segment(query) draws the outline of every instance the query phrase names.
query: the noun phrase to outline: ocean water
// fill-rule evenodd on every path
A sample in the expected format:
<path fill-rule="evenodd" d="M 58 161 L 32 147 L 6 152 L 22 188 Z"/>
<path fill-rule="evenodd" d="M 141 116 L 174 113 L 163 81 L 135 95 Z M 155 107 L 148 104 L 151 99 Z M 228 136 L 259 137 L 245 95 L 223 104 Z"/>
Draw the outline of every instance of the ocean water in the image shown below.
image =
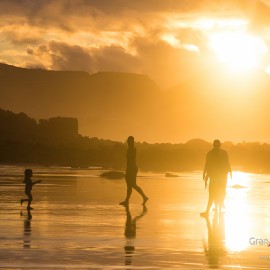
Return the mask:
<path fill-rule="evenodd" d="M 32 167 L 34 173 L 33 180 L 41 179 L 43 183 L 33 186 L 33 210 L 27 212 L 26 205 L 21 206 L 19 202 L 24 196 L 23 174 L 25 166 L 0 166 L 0 269 L 214 269 L 270 269 L 270 248 L 267 243 L 270 238 L 270 175 L 254 174 L 233 171 L 233 179 L 228 181 L 225 213 L 217 216 L 213 210 L 208 219 L 201 218 L 199 214 L 205 210 L 208 193 L 202 180 L 202 172 L 179 173 L 173 172 L 177 177 L 165 177 L 165 173 L 156 173 L 139 171 L 137 181 L 149 198 L 146 208 L 142 206 L 140 197 L 134 190 L 128 209 L 117 204 L 125 198 L 126 187 L 124 180 L 109 180 L 100 178 L 100 170 L 60 168 L 52 167 Z"/>

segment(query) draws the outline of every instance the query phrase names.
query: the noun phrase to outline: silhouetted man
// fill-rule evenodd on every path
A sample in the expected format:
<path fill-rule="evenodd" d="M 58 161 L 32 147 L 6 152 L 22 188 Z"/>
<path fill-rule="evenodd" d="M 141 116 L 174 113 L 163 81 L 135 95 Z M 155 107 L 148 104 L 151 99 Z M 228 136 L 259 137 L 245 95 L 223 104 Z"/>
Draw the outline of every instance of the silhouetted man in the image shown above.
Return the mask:
<path fill-rule="evenodd" d="M 207 185 L 208 178 L 210 178 L 209 189 L 209 195 L 207 207 L 205 212 L 201 213 L 201 216 L 208 216 L 211 207 L 214 201 L 216 208 L 217 213 L 221 209 L 224 203 L 227 181 L 227 175 L 229 171 L 232 178 L 232 173 L 228 157 L 227 152 L 221 149 L 220 148 L 221 144 L 219 140 L 214 140 L 213 145 L 213 149 L 207 153 L 206 161 L 203 174 L 203 178 Z"/>
<path fill-rule="evenodd" d="M 136 180 L 138 170 L 136 162 L 136 149 L 134 145 L 134 138 L 133 136 L 129 136 L 127 140 L 128 146 L 128 148 L 126 154 L 127 165 L 126 170 L 125 178 L 127 186 L 127 192 L 126 199 L 122 202 L 118 203 L 121 205 L 128 206 L 130 197 L 132 192 L 133 187 L 142 197 L 143 199 L 143 205 L 147 202 L 148 198 L 144 193 L 141 188 L 137 185 Z"/>

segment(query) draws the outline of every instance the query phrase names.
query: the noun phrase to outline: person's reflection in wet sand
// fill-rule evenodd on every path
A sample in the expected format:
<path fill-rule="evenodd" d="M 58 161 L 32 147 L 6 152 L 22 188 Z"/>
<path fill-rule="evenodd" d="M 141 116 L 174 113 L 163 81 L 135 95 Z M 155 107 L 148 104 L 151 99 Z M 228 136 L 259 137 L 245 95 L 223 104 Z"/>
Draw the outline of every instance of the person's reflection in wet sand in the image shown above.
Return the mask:
<path fill-rule="evenodd" d="M 30 241 L 31 235 L 31 221 L 32 217 L 31 212 L 29 209 L 27 212 L 27 216 L 26 214 L 25 216 L 21 210 L 21 216 L 23 216 L 25 217 L 24 222 L 24 240 L 23 247 L 26 248 L 31 248 L 31 239 Z"/>
<path fill-rule="evenodd" d="M 146 206 L 144 204 L 143 206 L 143 211 L 139 215 L 134 218 L 132 218 L 129 208 L 129 206 L 125 206 L 126 211 L 126 215 L 125 232 L 126 243 L 124 247 L 125 251 L 125 265 L 131 265 L 132 263 L 132 257 L 135 250 L 134 244 L 134 240 L 136 237 L 136 222 L 140 219 L 146 214 L 147 210 Z"/>
<path fill-rule="evenodd" d="M 226 255 L 225 238 L 225 227 L 224 218 L 223 214 L 215 214 L 214 219 L 213 217 L 212 226 L 211 224 L 208 217 L 205 217 L 206 222 L 208 231 L 208 247 L 206 243 L 204 243 L 204 247 L 205 255 L 206 255 L 208 259 L 208 263 L 210 268 L 218 268 L 219 266 L 219 259 L 220 257 L 224 257 Z"/>

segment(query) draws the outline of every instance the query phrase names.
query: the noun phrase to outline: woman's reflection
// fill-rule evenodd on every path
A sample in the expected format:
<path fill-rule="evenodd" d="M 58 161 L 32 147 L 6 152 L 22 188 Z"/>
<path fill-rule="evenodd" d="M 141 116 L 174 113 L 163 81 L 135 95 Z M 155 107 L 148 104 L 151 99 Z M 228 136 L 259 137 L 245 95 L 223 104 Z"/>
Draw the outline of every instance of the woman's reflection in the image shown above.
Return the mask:
<path fill-rule="evenodd" d="M 218 268 L 219 260 L 219 258 L 224 256 L 226 255 L 225 238 L 225 227 L 224 218 L 223 214 L 215 214 L 214 219 L 213 217 L 212 226 L 211 224 L 208 217 L 205 218 L 207 226 L 208 232 L 208 247 L 206 243 L 204 245 L 204 249 L 205 253 L 208 258 L 208 263 L 211 269 L 212 268 Z"/>
<path fill-rule="evenodd" d="M 135 249 L 134 244 L 134 240 L 136 237 L 136 221 L 140 219 L 146 214 L 147 210 L 146 206 L 144 204 L 143 209 L 143 211 L 138 215 L 134 218 L 132 218 L 130 211 L 128 206 L 125 206 L 126 211 L 126 215 L 125 232 L 126 243 L 124 247 L 125 251 L 125 265 L 131 265 L 132 263 L 132 256 L 134 252 Z"/>

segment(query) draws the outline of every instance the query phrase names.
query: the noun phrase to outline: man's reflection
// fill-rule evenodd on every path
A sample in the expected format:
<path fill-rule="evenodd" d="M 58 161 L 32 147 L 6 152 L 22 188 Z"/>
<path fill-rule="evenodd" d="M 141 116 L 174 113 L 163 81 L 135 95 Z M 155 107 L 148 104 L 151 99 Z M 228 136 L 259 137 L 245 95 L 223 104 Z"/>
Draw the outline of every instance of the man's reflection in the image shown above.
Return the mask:
<path fill-rule="evenodd" d="M 221 212 L 218 216 L 216 213 L 213 219 L 212 224 L 211 226 L 211 224 L 208 217 L 205 218 L 207 224 L 208 234 L 208 247 L 206 243 L 204 246 L 205 253 L 208 258 L 208 263 L 211 269 L 212 268 L 218 268 L 219 260 L 219 258 L 224 256 L 226 255 L 225 240 L 225 229 L 224 216 Z"/>
<path fill-rule="evenodd" d="M 27 211 L 27 215 L 24 215 L 22 211 L 20 215 L 25 217 L 24 222 L 24 240 L 23 247 L 26 248 L 31 248 L 31 221 L 32 217 L 31 212 L 30 210 Z"/>
<path fill-rule="evenodd" d="M 143 211 L 139 215 L 134 218 L 132 218 L 130 211 L 128 206 L 125 206 L 126 212 L 125 234 L 126 241 L 126 245 L 124 246 L 125 252 L 125 265 L 131 265 L 132 263 L 132 256 L 134 252 L 135 249 L 134 244 L 134 240 L 136 237 L 136 221 L 140 219 L 146 214 L 147 210 L 146 206 L 144 204 L 143 209 Z"/>

